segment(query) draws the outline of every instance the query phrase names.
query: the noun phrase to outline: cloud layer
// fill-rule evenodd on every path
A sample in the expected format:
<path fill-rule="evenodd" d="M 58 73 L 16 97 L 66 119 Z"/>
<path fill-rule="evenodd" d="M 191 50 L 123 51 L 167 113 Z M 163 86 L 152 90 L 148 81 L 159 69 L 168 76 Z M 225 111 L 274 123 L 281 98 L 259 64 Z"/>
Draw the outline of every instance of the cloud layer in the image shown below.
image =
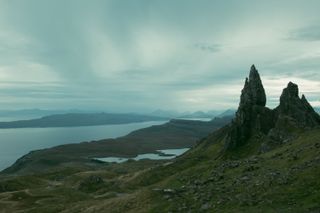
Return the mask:
<path fill-rule="evenodd" d="M 276 106 L 282 90 L 290 79 L 299 84 L 301 90 L 314 105 L 319 105 L 320 95 L 320 37 L 318 24 L 320 20 L 318 13 L 319 1 L 270 1 L 266 2 L 249 0 L 240 1 L 184 0 L 138 0 L 134 1 L 116 0 L 94 0 L 90 1 L 74 0 L 31 0 L 27 1 L 9 0 L 0 0 L 0 92 L 1 108 L 48 108 L 52 109 L 65 108 L 97 109 L 108 111 L 150 111 L 158 108 L 181 110 L 204 110 L 234 108 L 238 105 L 240 91 L 251 64 L 255 63 L 260 72 L 269 98 L 268 105 L 272 107 Z"/>

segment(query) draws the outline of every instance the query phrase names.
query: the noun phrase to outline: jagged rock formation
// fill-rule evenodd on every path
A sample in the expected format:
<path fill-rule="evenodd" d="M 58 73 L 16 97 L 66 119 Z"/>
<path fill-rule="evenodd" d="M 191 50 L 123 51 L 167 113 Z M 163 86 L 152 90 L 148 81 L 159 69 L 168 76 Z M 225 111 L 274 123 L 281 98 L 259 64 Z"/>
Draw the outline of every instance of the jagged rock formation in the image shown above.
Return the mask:
<path fill-rule="evenodd" d="M 230 131 L 227 137 L 226 144 L 226 149 L 232 149 L 244 145 L 253 135 L 261 135 L 269 137 L 270 140 L 284 140 L 289 138 L 288 133 L 288 125 L 291 128 L 311 128 L 320 124 L 320 117 L 314 110 L 310 104 L 309 104 L 304 95 L 300 99 L 299 94 L 298 86 L 291 82 L 288 85 L 284 90 L 280 98 L 280 105 L 273 110 L 266 107 L 266 95 L 258 71 L 253 64 L 250 71 L 249 79 L 246 78 L 244 87 L 241 93 L 240 104 L 235 119 L 231 122 Z"/>
<path fill-rule="evenodd" d="M 273 126 L 273 112 L 265 106 L 266 104 L 266 95 L 261 81 L 260 76 L 254 65 L 252 65 L 250 72 L 249 78 L 250 79 L 246 78 L 244 87 L 241 93 L 240 104 L 235 118 L 232 122 L 230 132 L 227 139 L 226 146 L 228 148 L 235 148 L 243 144 L 254 134 L 261 131 L 267 133 Z"/>
<path fill-rule="evenodd" d="M 287 86 L 288 87 L 284 89 L 280 98 L 280 104 L 275 110 L 278 116 L 284 115 L 295 119 L 296 124 L 305 127 L 313 127 L 319 124 L 320 122 L 320 116 L 314 111 L 313 107 L 309 104 L 304 95 L 302 95 L 301 99 L 299 96 L 299 92 L 298 87 L 297 85 L 291 82 L 289 82 Z"/>
<path fill-rule="evenodd" d="M 254 65 L 252 65 L 250 70 L 249 81 L 247 77 L 246 79 L 244 89 L 243 89 L 241 97 L 241 101 L 240 105 L 247 104 L 262 106 L 266 106 L 266 95 L 261 81 L 260 76 Z"/>

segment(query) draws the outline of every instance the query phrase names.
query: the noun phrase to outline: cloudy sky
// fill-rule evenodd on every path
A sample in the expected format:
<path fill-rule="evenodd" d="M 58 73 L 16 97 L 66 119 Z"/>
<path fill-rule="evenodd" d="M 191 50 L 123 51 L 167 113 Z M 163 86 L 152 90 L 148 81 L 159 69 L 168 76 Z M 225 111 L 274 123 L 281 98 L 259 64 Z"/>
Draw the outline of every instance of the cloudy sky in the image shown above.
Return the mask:
<path fill-rule="evenodd" d="M 299 84 L 301 93 L 304 93 L 314 106 L 320 106 L 320 1 L 316 0 L 284 1 L 230 0 L 226 1 L 210 0 L 0 0 L 0 109 L 42 108 L 47 109 L 68 109 L 72 108 L 120 112 L 129 111 L 143 112 L 158 109 L 170 109 L 184 111 L 237 108 L 240 92 L 250 67 L 254 63 L 260 72 L 268 97 L 268 106 L 275 107 L 282 90 L 290 80 Z"/>

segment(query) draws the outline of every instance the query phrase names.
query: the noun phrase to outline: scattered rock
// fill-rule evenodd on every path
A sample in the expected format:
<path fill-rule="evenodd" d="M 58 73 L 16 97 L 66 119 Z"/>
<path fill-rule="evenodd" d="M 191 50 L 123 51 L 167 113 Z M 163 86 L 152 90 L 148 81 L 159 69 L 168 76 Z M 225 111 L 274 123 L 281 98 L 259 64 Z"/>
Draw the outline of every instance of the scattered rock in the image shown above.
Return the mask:
<path fill-rule="evenodd" d="M 163 192 L 166 193 L 170 194 L 174 194 L 176 191 L 173 189 L 167 188 L 169 189 L 163 189 Z"/>
<path fill-rule="evenodd" d="M 82 181 L 79 185 L 79 190 L 87 192 L 93 192 L 100 189 L 101 186 L 105 183 L 103 179 L 100 176 L 92 175 Z"/>
<path fill-rule="evenodd" d="M 243 172 L 251 172 L 259 169 L 261 167 L 251 165 L 249 166 L 245 168 L 244 168 Z"/>
<path fill-rule="evenodd" d="M 247 176 L 244 176 L 240 178 L 240 180 L 245 181 L 247 181 L 251 179 Z"/>
<path fill-rule="evenodd" d="M 200 209 L 202 210 L 206 210 L 210 209 L 211 205 L 208 203 L 206 203 L 202 205 Z"/>

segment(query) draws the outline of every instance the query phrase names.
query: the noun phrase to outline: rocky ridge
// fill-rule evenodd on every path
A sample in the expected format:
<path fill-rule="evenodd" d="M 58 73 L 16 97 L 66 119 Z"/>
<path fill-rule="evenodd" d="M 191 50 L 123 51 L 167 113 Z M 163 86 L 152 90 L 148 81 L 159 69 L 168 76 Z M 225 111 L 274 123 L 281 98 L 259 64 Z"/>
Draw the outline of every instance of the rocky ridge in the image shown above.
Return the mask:
<path fill-rule="evenodd" d="M 230 150 L 241 146 L 248 142 L 251 137 L 258 135 L 265 138 L 266 143 L 281 142 L 285 142 L 295 137 L 289 133 L 293 130 L 311 128 L 320 125 L 320 117 L 308 102 L 305 96 L 299 97 L 299 90 L 297 85 L 291 82 L 289 82 L 287 86 L 283 91 L 280 98 L 280 102 L 279 106 L 272 110 L 266 107 L 266 96 L 264 88 L 257 69 L 252 65 L 250 71 L 249 78 L 246 78 L 244 88 L 242 89 L 239 107 L 235 117 L 230 126 L 230 131 L 227 137 L 225 148 Z"/>

